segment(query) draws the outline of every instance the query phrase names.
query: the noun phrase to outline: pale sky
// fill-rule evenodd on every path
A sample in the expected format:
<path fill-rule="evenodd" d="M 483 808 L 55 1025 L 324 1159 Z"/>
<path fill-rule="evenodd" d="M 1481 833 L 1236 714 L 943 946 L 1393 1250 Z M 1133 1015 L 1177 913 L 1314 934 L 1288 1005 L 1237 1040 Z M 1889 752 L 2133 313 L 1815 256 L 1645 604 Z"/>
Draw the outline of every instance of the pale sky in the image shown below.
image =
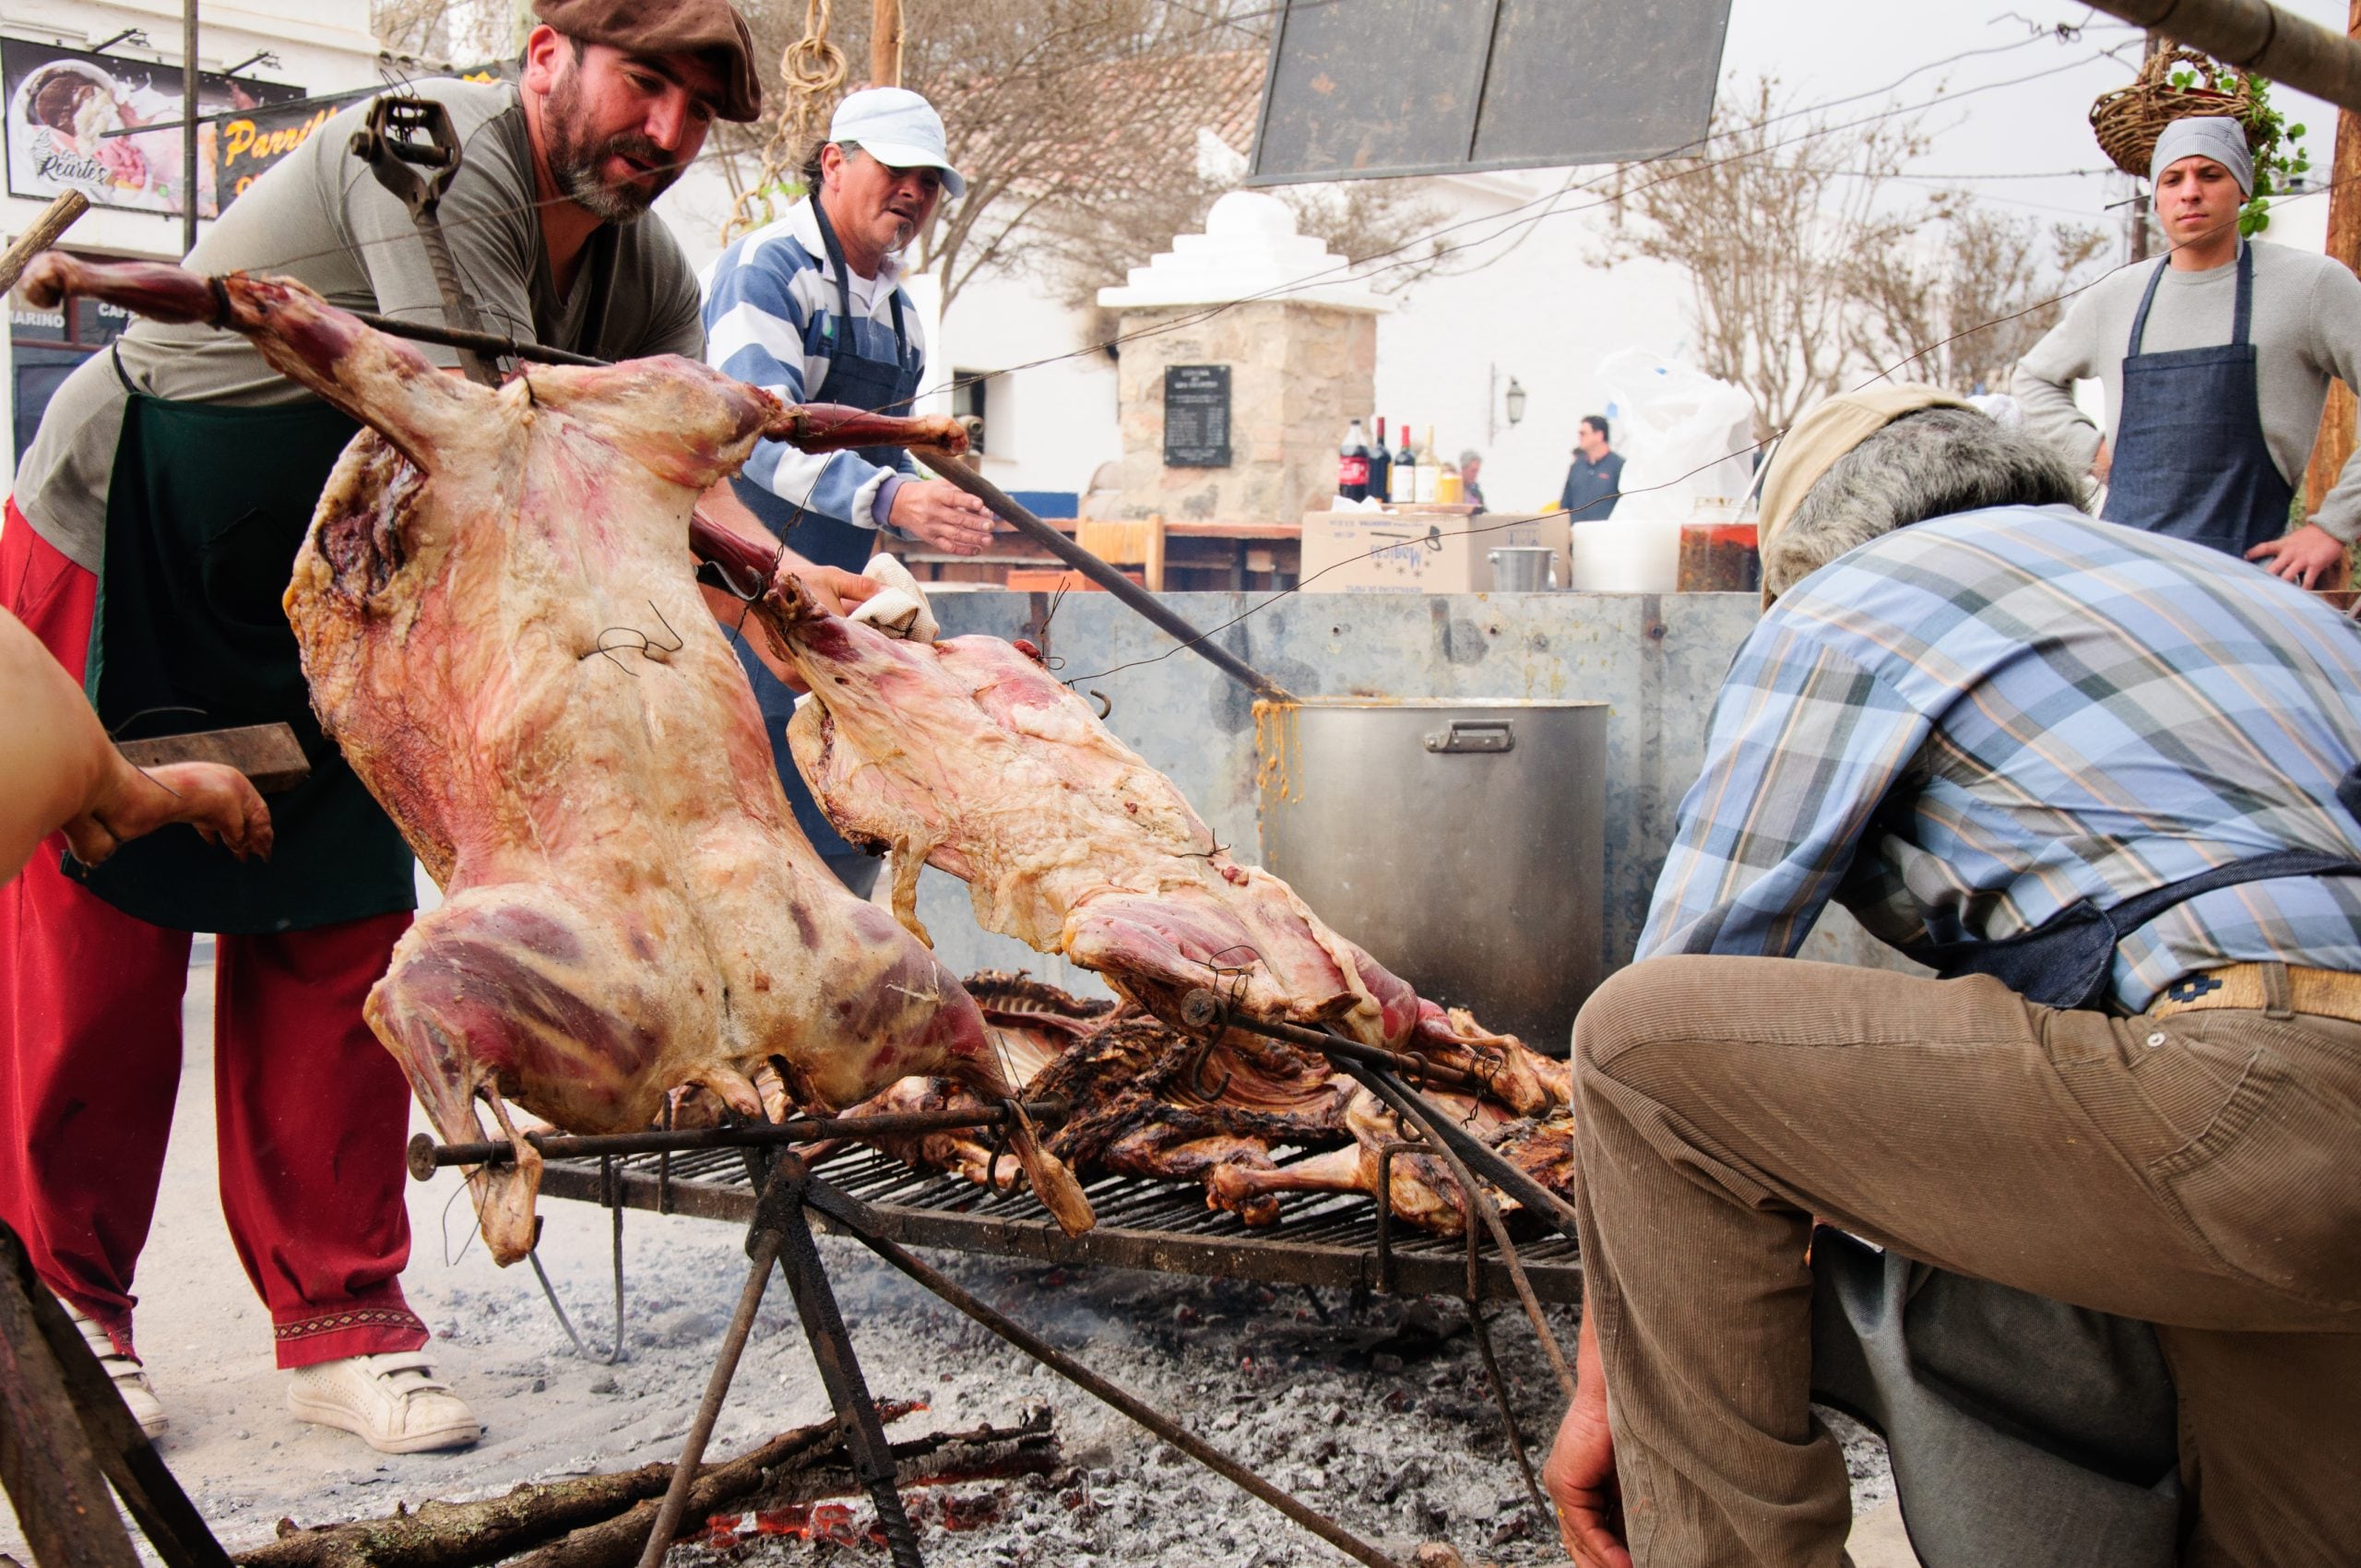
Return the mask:
<path fill-rule="evenodd" d="M 2046 219 L 2122 227 L 2123 213 L 2106 209 L 2130 192 L 2125 181 L 2102 174 L 2037 178 L 2108 168 L 2086 123 L 2090 104 L 2100 92 L 2130 82 L 2142 48 L 2139 30 L 2082 5 L 2053 0 L 2019 0 L 2013 5 L 1933 0 L 1734 0 L 1723 64 L 1724 84 L 1771 71 L 1804 102 L 1844 97 L 1884 87 L 1916 68 L 1975 51 L 2018 43 L 2015 49 L 1969 57 L 1909 77 L 1891 96 L 1904 103 L 1936 102 L 1924 115 L 1935 145 L 1913 170 L 1918 177 L 2006 174 L 2011 178 L 1964 181 L 1956 187 L 2013 210 Z M 2325 181 L 2333 148 L 2335 111 L 2319 101 L 2280 87 L 2272 94 L 2291 123 L 2305 124 L 2315 179 Z M 2291 12 L 2341 32 L 2347 18 L 2344 0 L 2279 0 Z M 2079 40 L 2025 42 L 2035 31 L 2061 23 L 2083 28 Z M 2036 80 L 1975 93 L 1968 89 L 2052 71 Z M 1841 113 L 1865 113 L 1881 101 L 1873 97 Z M 2325 195 L 2300 198 L 2300 206 L 2325 205 Z M 2090 58 L 2112 48 L 2120 59 Z"/>

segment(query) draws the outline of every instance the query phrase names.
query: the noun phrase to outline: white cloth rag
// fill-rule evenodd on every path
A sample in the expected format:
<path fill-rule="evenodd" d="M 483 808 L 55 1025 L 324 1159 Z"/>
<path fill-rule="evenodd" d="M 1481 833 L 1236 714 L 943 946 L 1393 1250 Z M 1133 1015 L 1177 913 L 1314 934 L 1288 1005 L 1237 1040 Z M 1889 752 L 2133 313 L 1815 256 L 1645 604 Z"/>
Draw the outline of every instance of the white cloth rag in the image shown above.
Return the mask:
<path fill-rule="evenodd" d="M 896 557 L 881 552 L 872 558 L 860 575 L 881 585 L 881 590 L 851 610 L 848 618 L 872 625 L 888 636 L 931 645 L 940 634 L 940 625 L 922 589 L 905 565 Z"/>

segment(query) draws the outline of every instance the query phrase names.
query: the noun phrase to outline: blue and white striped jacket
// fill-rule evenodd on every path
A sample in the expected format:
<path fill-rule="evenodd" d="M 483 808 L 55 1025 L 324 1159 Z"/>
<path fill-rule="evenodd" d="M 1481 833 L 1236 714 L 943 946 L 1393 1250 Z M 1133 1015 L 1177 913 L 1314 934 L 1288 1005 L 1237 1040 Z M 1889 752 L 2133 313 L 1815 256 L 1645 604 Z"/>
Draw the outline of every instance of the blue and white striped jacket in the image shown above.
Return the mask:
<path fill-rule="evenodd" d="M 869 315 L 848 321 L 841 315 L 838 286 L 810 202 L 799 199 L 784 217 L 735 241 L 700 277 L 708 362 L 725 374 L 795 403 L 809 399 L 828 374 L 832 348 L 847 332 L 864 355 L 890 361 L 895 350 L 892 299 L 900 294 L 905 332 L 913 350 L 924 353 L 917 310 L 899 282 L 904 270 L 896 257 L 885 258 Z M 877 466 L 850 452 L 809 455 L 777 441 L 759 442 L 742 476 L 789 503 L 818 516 L 861 528 L 883 526 L 900 481 L 914 470 L 906 453 L 893 469 Z"/>

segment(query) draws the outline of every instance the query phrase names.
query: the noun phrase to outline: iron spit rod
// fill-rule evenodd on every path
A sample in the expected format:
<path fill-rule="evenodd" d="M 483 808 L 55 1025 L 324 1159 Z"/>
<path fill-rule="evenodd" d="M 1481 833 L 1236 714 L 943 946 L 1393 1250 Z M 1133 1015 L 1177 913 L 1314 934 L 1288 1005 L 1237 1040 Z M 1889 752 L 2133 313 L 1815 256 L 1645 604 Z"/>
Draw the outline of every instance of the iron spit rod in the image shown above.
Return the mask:
<path fill-rule="evenodd" d="M 843 1137 L 861 1138 L 1003 1125 L 1007 1114 L 1004 1109 L 979 1112 L 955 1111 L 896 1113 L 857 1117 L 803 1118 L 782 1123 L 685 1130 L 655 1129 L 627 1134 L 583 1135 L 528 1131 L 523 1136 L 546 1158 L 559 1158 L 688 1152 L 703 1149 L 804 1144 Z M 414 1135 L 409 1146 L 409 1168 L 415 1181 L 426 1181 L 444 1167 L 513 1163 L 515 1148 L 506 1141 L 439 1145 L 427 1134 Z M 1068 1109 L 1064 1099 L 1052 1099 L 1025 1103 L 1025 1114 L 1037 1121 L 1061 1119 Z"/>
<path fill-rule="evenodd" d="M 398 319 L 374 313 L 353 312 L 354 317 L 365 325 L 389 336 L 471 350 L 477 353 L 564 365 L 602 366 L 610 362 L 488 332 L 459 329 Z"/>
<path fill-rule="evenodd" d="M 1090 551 L 1036 516 L 961 458 L 934 447 L 919 451 L 928 467 L 956 487 L 978 499 L 1021 533 L 1080 572 L 1175 639 L 1262 698 L 1289 704 L 1296 700 L 1286 689 L 1216 643 L 1203 632 Z"/>
<path fill-rule="evenodd" d="M 1320 1052 L 1335 1061 L 1350 1060 L 1368 1066 L 1392 1070 L 1449 1086 L 1480 1091 L 1485 1086 L 1472 1075 L 1406 1053 L 1369 1046 L 1323 1030 L 1288 1023 L 1253 1018 L 1236 1012 L 1210 990 L 1192 991 L 1183 1000 L 1180 1021 L 1189 1028 L 1202 1031 L 1231 1027 Z"/>
<path fill-rule="evenodd" d="M 1392 1106 L 1402 1119 L 1415 1125 L 1433 1146 L 1432 1151 L 1449 1169 L 1461 1191 L 1467 1212 L 1464 1220 L 1471 1229 L 1479 1219 L 1491 1233 L 1513 1285 L 1570 1403 L 1577 1396 L 1573 1374 L 1536 1299 L 1500 1213 L 1442 1131 L 1450 1121 L 1382 1072 L 1346 1062 L 1343 1070 Z M 1390 1205 L 1390 1191 L 1377 1194 L 1379 1203 Z"/>
<path fill-rule="evenodd" d="M 1274 1508 L 1368 1568 L 1401 1568 L 1394 1560 L 1120 1387 L 1103 1378 L 977 1298 L 897 1244 L 873 1232 L 874 1218 L 866 1206 L 819 1177 L 810 1180 L 805 1201 L 882 1258 L 967 1315 L 1192 1458 Z"/>

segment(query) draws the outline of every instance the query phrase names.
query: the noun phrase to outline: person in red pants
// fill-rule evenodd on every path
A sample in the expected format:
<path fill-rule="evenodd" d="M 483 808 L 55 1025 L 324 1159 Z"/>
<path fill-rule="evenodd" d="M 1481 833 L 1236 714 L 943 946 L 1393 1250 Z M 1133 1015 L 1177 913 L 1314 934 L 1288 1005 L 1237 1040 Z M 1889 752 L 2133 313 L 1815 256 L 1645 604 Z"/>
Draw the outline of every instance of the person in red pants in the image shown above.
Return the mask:
<path fill-rule="evenodd" d="M 407 1088 L 362 1014 L 414 904 L 410 850 L 314 720 L 282 600 L 293 559 L 355 421 L 280 375 L 235 335 L 141 322 L 65 379 L 25 452 L 0 537 L 0 599 L 84 684 L 101 724 L 122 738 L 284 721 L 305 748 L 312 777 L 271 801 L 272 857 L 244 863 L 177 825 L 125 846 L 96 866 L 46 848 L 0 894 L 0 1214 L 19 1232 L 40 1275 L 76 1313 L 151 1431 L 163 1420 L 132 1348 L 133 1272 L 151 1220 L 180 1060 L 179 1011 L 193 931 L 217 933 L 216 1097 L 223 1209 L 245 1269 L 270 1311 L 292 1411 L 397 1453 L 471 1443 L 478 1423 L 421 1353 L 429 1336 L 398 1287 L 409 1243 L 401 1191 Z M 441 107 L 461 156 L 439 208 L 454 267 L 482 322 L 498 333 L 603 360 L 703 352 L 695 277 L 664 224 L 641 220 L 699 150 L 714 119 L 754 120 L 761 97 L 747 26 L 723 0 L 540 0 L 516 83 L 425 81 L 405 90 Z M 344 110 L 238 196 L 187 258 L 192 271 L 287 275 L 344 308 L 439 321 L 447 303 L 409 212 L 350 150 L 367 105 Z"/>
<path fill-rule="evenodd" d="M 476 1420 L 420 1355 L 429 1332 L 405 1303 L 397 1280 L 409 1253 L 401 1140 L 409 1092 L 397 1065 L 365 1026 L 361 1004 L 411 917 L 404 908 L 307 929 L 219 936 L 215 1050 L 219 1179 L 224 1213 L 244 1271 L 271 1313 L 280 1367 L 299 1369 L 297 1413 L 339 1398 L 374 1444 L 395 1453 L 465 1444 L 479 1435 Z M 192 934 L 125 914 L 64 873 L 63 833 L 48 837 L 0 894 L 0 1214 L 18 1232 L 41 1277 L 66 1305 L 145 1430 L 159 1436 L 169 1422 L 132 1344 L 133 1274 L 154 1213 L 182 1062 L 181 1016 Z M 73 679 L 81 679 L 99 579 L 39 537 L 10 502 L 0 532 L 0 600 Z"/>

